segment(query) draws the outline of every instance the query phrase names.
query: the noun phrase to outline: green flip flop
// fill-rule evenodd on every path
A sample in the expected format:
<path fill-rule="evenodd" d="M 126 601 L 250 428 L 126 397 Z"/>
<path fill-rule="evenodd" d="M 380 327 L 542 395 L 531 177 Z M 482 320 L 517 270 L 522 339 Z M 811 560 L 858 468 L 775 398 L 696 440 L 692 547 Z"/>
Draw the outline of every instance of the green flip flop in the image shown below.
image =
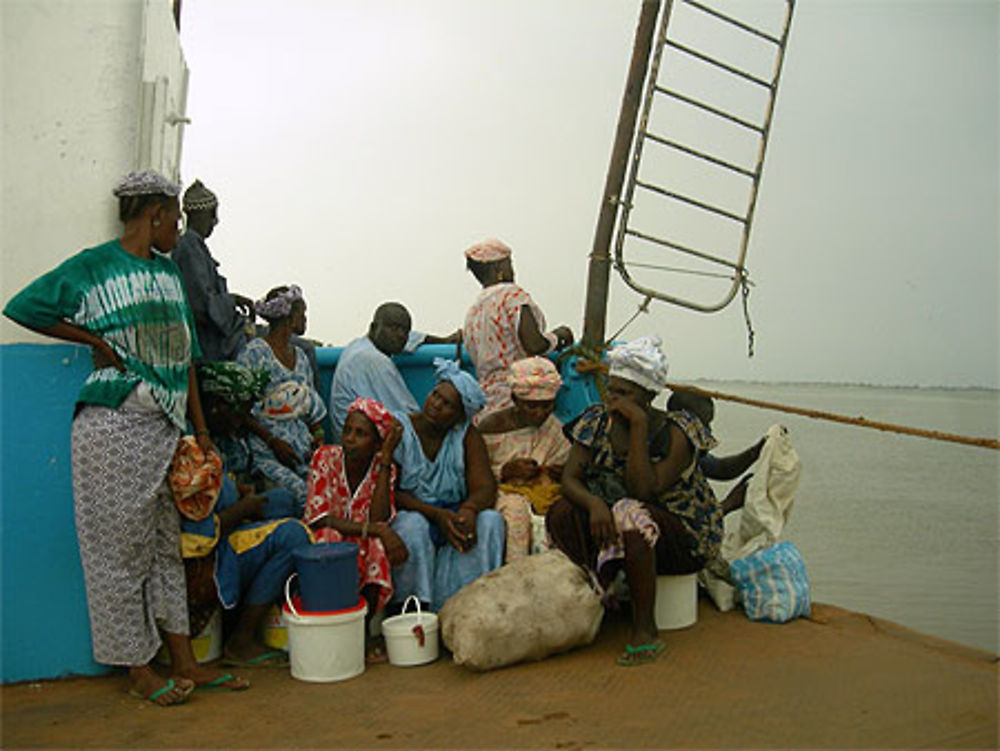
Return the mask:
<path fill-rule="evenodd" d="M 222 663 L 224 666 L 245 668 L 260 667 L 283 667 L 288 666 L 289 662 L 287 652 L 279 650 L 262 653 L 255 657 L 246 660 L 224 657 Z"/>
<path fill-rule="evenodd" d="M 617 664 L 626 667 L 632 667 L 651 663 L 656 661 L 661 653 L 665 650 L 666 646 L 661 640 L 658 639 L 653 642 L 637 646 L 626 644 L 624 653 L 617 658 Z"/>
<path fill-rule="evenodd" d="M 176 682 L 172 679 L 167 679 L 167 682 L 160 688 L 147 696 L 134 689 L 130 690 L 129 693 L 133 697 L 145 700 L 157 706 L 164 707 L 176 706 L 185 703 L 189 697 L 192 689 L 185 691 L 182 688 L 180 695 L 175 699 L 165 704 L 161 704 L 157 700 L 174 689 L 178 688 Z"/>
<path fill-rule="evenodd" d="M 244 679 L 236 677 L 230 673 L 226 673 L 218 677 L 207 683 L 196 685 L 195 690 L 200 691 L 229 691 L 234 692 L 246 690 L 250 688 L 250 683 Z"/>

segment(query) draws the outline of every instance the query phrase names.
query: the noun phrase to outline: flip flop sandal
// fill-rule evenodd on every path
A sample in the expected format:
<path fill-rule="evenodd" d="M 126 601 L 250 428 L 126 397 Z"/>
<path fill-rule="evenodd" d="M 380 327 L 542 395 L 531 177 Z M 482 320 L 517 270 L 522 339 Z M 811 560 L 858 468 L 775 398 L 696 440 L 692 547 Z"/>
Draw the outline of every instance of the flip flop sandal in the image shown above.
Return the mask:
<path fill-rule="evenodd" d="M 242 660 L 235 658 L 224 657 L 221 663 L 225 666 L 246 668 L 261 667 L 287 667 L 289 664 L 288 654 L 280 650 L 275 651 L 269 651 L 248 660 Z"/>
<path fill-rule="evenodd" d="M 371 665 L 384 663 L 388 662 L 388 656 L 386 648 L 383 644 L 374 646 L 366 652 L 365 659 L 366 664 Z"/>
<path fill-rule="evenodd" d="M 207 683 L 195 685 L 195 691 L 225 691 L 236 692 L 246 690 L 250 688 L 250 683 L 244 679 L 233 676 L 230 672 L 218 677 Z"/>
<path fill-rule="evenodd" d="M 656 661 L 661 653 L 665 650 L 666 646 L 660 639 L 653 642 L 637 646 L 626 644 L 624 653 L 616 659 L 619 666 L 629 667 L 652 663 Z"/>
<path fill-rule="evenodd" d="M 185 687 L 178 687 L 177 683 L 172 679 L 168 679 L 165 685 L 147 696 L 132 688 L 128 693 L 132 696 L 147 701 L 157 706 L 164 707 L 176 706 L 185 703 L 194 689 L 193 686 L 185 689 Z M 164 704 L 157 701 L 157 700 L 174 689 L 179 688 L 181 693 L 174 699 Z"/>

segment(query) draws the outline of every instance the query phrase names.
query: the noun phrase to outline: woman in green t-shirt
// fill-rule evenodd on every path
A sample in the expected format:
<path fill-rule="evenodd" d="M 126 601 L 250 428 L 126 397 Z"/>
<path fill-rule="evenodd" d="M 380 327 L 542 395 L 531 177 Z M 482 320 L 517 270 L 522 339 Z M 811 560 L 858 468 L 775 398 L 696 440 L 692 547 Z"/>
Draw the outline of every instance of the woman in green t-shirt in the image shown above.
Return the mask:
<path fill-rule="evenodd" d="M 212 449 L 199 399 L 191 360 L 200 353 L 180 274 L 167 254 L 178 241 L 179 186 L 152 170 L 127 174 L 114 190 L 124 228 L 119 239 L 81 251 L 30 284 L 8 303 L 3 313 L 19 324 L 53 338 L 91 346 L 97 364 L 78 394 L 72 429 L 72 470 L 76 527 L 84 570 L 95 660 L 129 668 L 132 693 L 162 706 L 184 702 L 195 687 L 210 686 L 237 690 L 250 685 L 240 679 L 203 668 L 195 661 L 190 645 L 184 573 L 180 552 L 178 515 L 165 479 L 179 437 L 189 418 L 202 449 Z M 149 666 L 161 643 L 161 632 L 171 654 L 174 677 L 165 680 Z"/>

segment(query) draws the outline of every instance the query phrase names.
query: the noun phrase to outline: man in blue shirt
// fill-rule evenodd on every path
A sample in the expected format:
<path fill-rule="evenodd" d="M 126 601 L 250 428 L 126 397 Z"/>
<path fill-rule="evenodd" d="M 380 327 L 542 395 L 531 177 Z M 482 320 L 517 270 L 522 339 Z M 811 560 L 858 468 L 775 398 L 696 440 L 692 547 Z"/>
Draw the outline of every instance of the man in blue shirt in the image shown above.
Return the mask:
<path fill-rule="evenodd" d="M 367 335 L 354 340 L 345 347 L 338 361 L 332 382 L 329 409 L 334 431 L 333 442 L 339 442 L 348 407 L 358 396 L 376 399 L 391 411 L 417 412 L 420 408 L 391 357 L 401 352 L 414 352 L 421 344 L 452 343 L 458 341 L 459 332 L 443 338 L 411 330 L 411 315 L 401 303 L 387 301 L 376 309 Z"/>

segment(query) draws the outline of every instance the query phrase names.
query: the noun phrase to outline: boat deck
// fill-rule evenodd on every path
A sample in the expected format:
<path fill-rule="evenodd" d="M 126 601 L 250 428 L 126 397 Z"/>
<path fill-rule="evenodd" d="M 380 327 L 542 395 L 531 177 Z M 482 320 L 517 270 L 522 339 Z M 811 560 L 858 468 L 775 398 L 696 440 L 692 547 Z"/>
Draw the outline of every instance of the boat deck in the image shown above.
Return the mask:
<path fill-rule="evenodd" d="M 242 671 L 254 686 L 242 694 L 197 693 L 187 705 L 163 709 L 127 696 L 124 674 L 3 686 L 2 691 L 3 748 L 168 747 L 172 748 L 403 747 L 465 748 L 862 747 L 996 747 L 998 742 L 998 663 L 995 655 L 913 632 L 895 624 L 826 605 L 814 605 L 813 617 L 778 626 L 748 622 L 741 610 L 723 614 L 702 599 L 697 624 L 685 630 L 663 633 L 668 649 L 656 664 L 626 669 L 614 664 L 628 630 L 621 615 L 607 618 L 595 645 L 543 661 L 480 674 L 455 665 L 446 656 L 431 665 L 407 669 L 378 664 L 352 680 L 325 684 L 304 683 L 291 678 L 286 669 L 264 668 Z"/>

